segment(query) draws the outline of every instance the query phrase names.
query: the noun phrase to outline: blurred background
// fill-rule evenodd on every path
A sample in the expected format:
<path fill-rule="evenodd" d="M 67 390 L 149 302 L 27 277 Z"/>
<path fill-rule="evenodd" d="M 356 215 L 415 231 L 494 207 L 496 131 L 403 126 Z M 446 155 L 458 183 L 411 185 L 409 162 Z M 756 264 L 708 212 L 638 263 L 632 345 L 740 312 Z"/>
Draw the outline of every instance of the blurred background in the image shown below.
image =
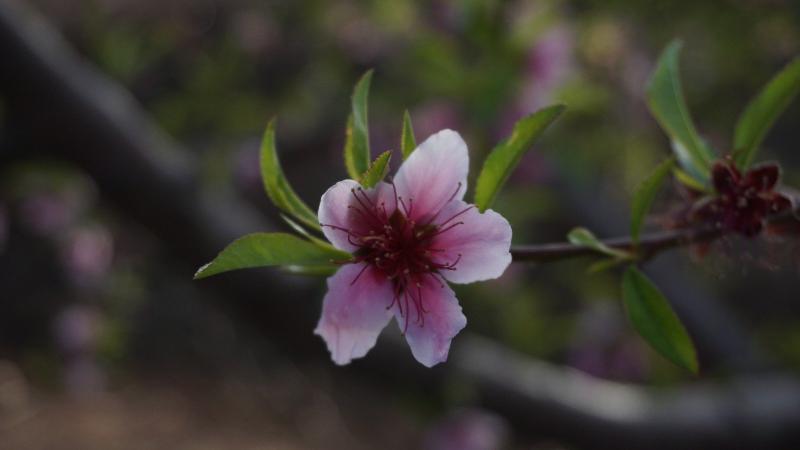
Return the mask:
<path fill-rule="evenodd" d="M 372 151 L 398 149 L 403 109 L 409 109 L 418 141 L 443 128 L 457 129 L 470 145 L 473 181 L 481 160 L 521 117 L 555 101 L 568 104 L 567 112 L 524 159 L 494 207 L 511 221 L 516 245 L 560 241 L 572 227 L 584 224 L 603 237 L 627 234 L 628 203 L 634 188 L 669 152 L 668 142 L 647 110 L 642 92 L 657 56 L 672 38 L 684 39 L 681 73 L 692 114 L 701 132 L 721 154 L 727 152 L 738 113 L 761 86 L 800 50 L 800 3 L 788 0 L 670 1 L 470 1 L 42 0 L 5 0 L 0 7 L 0 449 L 408 449 L 749 448 L 797 448 L 800 419 L 800 308 L 798 304 L 800 240 L 769 233 L 753 241 L 729 237 L 706 249 L 675 249 L 646 267 L 666 293 L 697 343 L 702 369 L 698 377 L 688 375 L 651 351 L 627 324 L 620 303 L 618 272 L 586 275 L 586 259 L 539 266 L 514 264 L 500 280 L 455 288 L 470 324 L 454 342 L 451 361 L 433 370 L 419 368 L 391 325 L 370 355 L 345 368 L 335 367 L 313 330 L 324 293 L 324 281 L 262 268 L 193 283 L 192 274 L 230 240 L 249 231 L 286 230 L 262 190 L 258 165 L 259 138 L 267 121 L 275 115 L 279 150 L 288 179 L 314 210 L 323 191 L 346 175 L 341 154 L 352 86 L 366 69 L 375 68 L 369 107 Z M 786 185 L 800 186 L 800 102 L 793 104 L 769 135 L 761 158 L 781 161 Z M 676 195 L 665 191 L 650 227 L 668 222 Z"/>

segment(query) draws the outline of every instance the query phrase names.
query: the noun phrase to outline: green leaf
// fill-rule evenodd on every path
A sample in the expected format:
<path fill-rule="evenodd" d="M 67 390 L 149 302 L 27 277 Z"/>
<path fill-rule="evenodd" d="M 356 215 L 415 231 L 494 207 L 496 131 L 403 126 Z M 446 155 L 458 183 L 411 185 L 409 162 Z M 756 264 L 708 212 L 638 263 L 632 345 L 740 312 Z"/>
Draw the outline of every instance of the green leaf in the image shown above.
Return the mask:
<path fill-rule="evenodd" d="M 676 179 L 683 184 L 688 187 L 696 191 L 706 193 L 711 193 L 712 191 L 708 185 L 700 182 L 697 179 L 678 167 L 673 167 L 673 173 Z"/>
<path fill-rule="evenodd" d="M 310 233 L 300 224 L 294 221 L 290 218 L 280 213 L 280 217 L 296 232 L 308 240 L 324 250 L 334 252 L 340 251 L 331 244 L 325 240 L 315 236 Z"/>
<path fill-rule="evenodd" d="M 586 269 L 586 273 L 593 274 L 597 273 L 604 272 L 620 265 L 631 262 L 631 258 L 618 258 L 605 258 L 592 264 Z"/>
<path fill-rule="evenodd" d="M 406 110 L 403 117 L 403 122 L 401 142 L 401 151 L 403 156 L 403 160 L 407 159 L 416 148 L 416 142 L 413 129 L 409 112 Z"/>
<path fill-rule="evenodd" d="M 311 228 L 319 231 L 321 229 L 316 215 L 299 197 L 291 187 L 282 170 L 276 149 L 275 141 L 274 120 L 271 120 L 268 124 L 262 139 L 260 155 L 260 164 L 262 179 L 267 195 L 275 206 L 296 218 Z"/>
<path fill-rule="evenodd" d="M 391 151 L 386 151 L 377 157 L 360 179 L 360 184 L 365 188 L 370 188 L 374 186 L 379 182 L 383 180 L 389 168 L 389 162 L 391 158 Z"/>
<path fill-rule="evenodd" d="M 631 237 L 634 243 L 638 243 L 642 224 L 646 215 L 649 211 L 659 189 L 663 182 L 670 173 L 674 165 L 674 159 L 670 158 L 659 165 L 654 172 L 641 182 L 636 191 L 632 202 L 631 231 Z"/>
<path fill-rule="evenodd" d="M 368 96 L 371 79 L 373 71 L 369 69 L 355 85 L 352 97 L 352 112 L 348 119 L 346 139 L 344 153 L 345 164 L 351 178 L 357 180 L 368 169 L 370 162 L 370 156 L 368 122 Z"/>
<path fill-rule="evenodd" d="M 694 164 L 692 161 L 692 156 L 683 144 L 675 140 L 670 141 L 672 151 L 675 156 L 678 163 L 686 175 L 693 180 L 695 184 L 703 186 L 705 190 L 710 189 L 710 171 Z"/>
<path fill-rule="evenodd" d="M 677 145 L 673 145 L 678 160 L 691 175 L 700 175 L 703 181 L 707 180 L 710 166 L 716 156 L 699 136 L 690 116 L 681 85 L 678 68 L 678 62 L 681 45 L 680 41 L 675 40 L 664 51 L 658 61 L 657 66 L 649 81 L 646 89 L 648 106 L 660 125 Z"/>
<path fill-rule="evenodd" d="M 294 265 L 330 265 L 332 260 L 345 260 L 351 257 L 348 253 L 337 250 L 325 250 L 314 244 L 287 233 L 253 233 L 238 239 L 223 249 L 215 259 L 198 269 L 194 278 L 199 279 L 224 272 L 239 269 L 267 266 Z"/>
<path fill-rule="evenodd" d="M 613 268 L 617 266 L 630 261 L 630 258 L 625 258 L 613 257 L 603 259 L 592 264 L 587 268 L 587 273 L 592 274 L 600 273 Z"/>
<path fill-rule="evenodd" d="M 475 194 L 475 204 L 481 213 L 491 207 L 497 194 L 507 180 L 509 176 L 527 150 L 529 150 L 542 133 L 565 109 L 565 105 L 552 105 L 527 116 L 516 123 L 510 136 L 499 143 L 488 156 L 478 177 Z"/>
<path fill-rule="evenodd" d="M 611 248 L 598 239 L 590 230 L 582 227 L 576 227 L 569 232 L 567 236 L 568 241 L 573 244 L 576 245 L 588 247 L 600 253 L 618 258 L 629 259 L 633 256 L 629 253 L 622 250 Z"/>
<path fill-rule="evenodd" d="M 652 282 L 635 267 L 631 266 L 626 271 L 623 277 L 622 286 L 623 300 L 628 318 L 640 335 L 657 351 L 663 356 L 674 363 L 696 374 L 698 370 L 698 366 L 696 354 L 693 344 L 686 330 L 664 296 Z"/>
<path fill-rule="evenodd" d="M 740 169 L 745 170 L 750 166 L 760 145 L 768 131 L 779 116 L 788 106 L 800 91 L 800 58 L 795 58 L 768 83 L 748 105 L 740 117 L 736 127 L 734 136 L 735 162 Z"/>
<path fill-rule="evenodd" d="M 329 276 L 334 274 L 340 266 L 332 264 L 327 265 L 295 265 L 281 266 L 280 269 L 288 273 L 307 276 Z"/>

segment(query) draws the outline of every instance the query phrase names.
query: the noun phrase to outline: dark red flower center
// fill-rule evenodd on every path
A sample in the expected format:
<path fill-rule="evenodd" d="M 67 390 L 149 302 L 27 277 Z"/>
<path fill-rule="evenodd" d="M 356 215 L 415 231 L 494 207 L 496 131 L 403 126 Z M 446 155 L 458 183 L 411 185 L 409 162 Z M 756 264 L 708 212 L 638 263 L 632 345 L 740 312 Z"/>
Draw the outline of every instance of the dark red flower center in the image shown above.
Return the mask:
<path fill-rule="evenodd" d="M 435 247 L 436 238 L 463 224 L 458 218 L 475 206 L 471 205 L 441 220 L 437 218 L 449 201 L 436 213 L 420 222 L 413 219 L 414 199 L 399 197 L 393 183 L 394 205 L 388 206 L 383 202 L 378 203 L 360 187 L 351 190 L 352 200 L 348 207 L 356 223 L 349 228 L 326 224 L 321 225 L 346 232 L 349 243 L 357 247 L 348 263 L 365 263 L 363 268 L 350 284 L 355 284 L 364 272 L 371 266 L 392 282 L 394 295 L 387 309 L 397 306 L 405 320 L 404 333 L 407 329 L 411 308 L 415 313 L 415 319 L 420 326 L 424 326 L 424 315 L 427 311 L 423 294 L 423 284 L 432 281 L 444 287 L 444 281 L 441 276 L 441 271 L 455 271 L 462 255 L 458 254 L 451 260 L 445 260 L 442 256 L 448 249 Z M 461 186 L 460 182 L 450 199 L 454 199 Z"/>

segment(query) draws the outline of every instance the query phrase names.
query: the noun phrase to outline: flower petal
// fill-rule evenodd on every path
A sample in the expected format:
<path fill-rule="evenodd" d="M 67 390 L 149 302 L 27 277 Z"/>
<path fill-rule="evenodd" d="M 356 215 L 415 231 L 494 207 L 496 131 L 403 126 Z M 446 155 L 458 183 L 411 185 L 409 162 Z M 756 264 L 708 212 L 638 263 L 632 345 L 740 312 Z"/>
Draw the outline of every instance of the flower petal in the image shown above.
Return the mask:
<path fill-rule="evenodd" d="M 386 326 L 392 315 L 391 311 L 387 309 L 390 305 L 393 298 L 392 287 L 385 276 L 362 263 L 345 265 L 327 280 L 328 290 L 323 301 L 322 315 L 314 332 L 325 340 L 333 361 L 341 366 L 348 363 L 353 359 L 363 357 L 375 344 L 382 329 Z"/>
<path fill-rule="evenodd" d="M 737 169 L 731 164 L 723 162 L 716 162 L 711 170 L 712 183 L 717 193 L 722 194 L 731 194 L 735 193 L 741 178 L 741 175 Z"/>
<path fill-rule="evenodd" d="M 445 129 L 431 136 L 422 143 L 401 166 L 394 179 L 398 194 L 405 202 L 409 202 L 414 205 L 405 204 L 411 209 L 410 219 L 420 222 L 432 217 L 451 199 L 462 199 L 466 189 L 466 180 L 469 168 L 469 158 L 466 144 L 457 132 Z"/>
<path fill-rule="evenodd" d="M 466 319 L 454 293 L 446 284 L 431 276 L 420 279 L 420 287 L 418 291 L 413 289 L 408 291 L 415 299 L 421 294 L 421 300 L 426 312 L 422 312 L 422 319 L 418 318 L 412 306 L 410 316 L 400 314 L 399 309 L 395 307 L 395 318 L 401 330 L 405 330 L 405 337 L 416 360 L 427 367 L 431 367 L 446 360 L 448 355 L 451 341 L 466 325 Z M 408 313 L 408 308 L 404 308 L 404 312 Z M 409 319 L 408 325 L 405 319 Z"/>
<path fill-rule="evenodd" d="M 477 208 L 462 201 L 453 201 L 444 208 L 438 218 L 441 233 L 434 238 L 431 246 L 439 251 L 435 261 L 443 265 L 455 264 L 454 270 L 442 269 L 441 273 L 448 281 L 456 283 L 468 283 L 497 278 L 501 276 L 512 260 L 510 250 L 512 230 L 507 220 L 499 214 L 490 209 L 481 214 Z"/>
<path fill-rule="evenodd" d="M 358 195 L 365 206 L 386 204 L 386 209 L 392 212 L 395 204 L 393 188 L 387 183 L 381 182 L 372 189 L 363 190 L 360 184 L 353 180 L 347 179 L 337 183 L 326 191 L 321 198 L 318 216 L 325 237 L 337 248 L 351 253 L 358 249 L 348 237 L 348 229 L 351 233 L 362 234 L 368 234 L 370 227 L 370 221 L 364 217 L 364 209 L 356 195 Z M 357 205 L 357 209 L 349 207 Z"/>
<path fill-rule="evenodd" d="M 778 165 L 774 164 L 764 164 L 755 167 L 746 173 L 745 180 L 745 185 L 754 187 L 759 191 L 769 191 L 773 189 L 777 183 L 780 177 L 780 169 Z"/>
<path fill-rule="evenodd" d="M 763 212 L 764 216 L 776 214 L 795 208 L 791 198 L 779 192 L 768 192 L 766 193 L 762 193 L 759 197 L 764 203 L 764 210 Z"/>

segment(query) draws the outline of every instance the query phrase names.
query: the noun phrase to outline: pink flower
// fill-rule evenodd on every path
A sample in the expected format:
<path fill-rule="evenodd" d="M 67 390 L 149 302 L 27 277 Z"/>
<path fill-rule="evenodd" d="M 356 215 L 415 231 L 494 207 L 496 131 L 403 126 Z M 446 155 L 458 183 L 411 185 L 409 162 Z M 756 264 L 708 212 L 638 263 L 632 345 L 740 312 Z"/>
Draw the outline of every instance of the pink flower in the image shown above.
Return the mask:
<path fill-rule="evenodd" d="M 344 180 L 331 187 L 322 197 L 318 214 L 325 235 L 334 246 L 353 255 L 352 259 L 327 280 L 328 291 L 324 299 L 322 315 L 315 332 L 324 339 L 335 363 L 342 365 L 365 355 L 374 345 L 381 331 L 394 316 L 414 356 L 423 365 L 430 367 L 446 360 L 451 341 L 467 322 L 453 292 L 445 282 L 468 283 L 500 277 L 510 262 L 511 227 L 503 217 L 491 210 L 479 214 L 476 207 L 463 201 L 469 164 L 466 144 L 456 132 L 444 129 L 423 142 L 401 166 L 392 183 L 381 182 L 372 189 L 364 189 L 354 180 Z"/>

